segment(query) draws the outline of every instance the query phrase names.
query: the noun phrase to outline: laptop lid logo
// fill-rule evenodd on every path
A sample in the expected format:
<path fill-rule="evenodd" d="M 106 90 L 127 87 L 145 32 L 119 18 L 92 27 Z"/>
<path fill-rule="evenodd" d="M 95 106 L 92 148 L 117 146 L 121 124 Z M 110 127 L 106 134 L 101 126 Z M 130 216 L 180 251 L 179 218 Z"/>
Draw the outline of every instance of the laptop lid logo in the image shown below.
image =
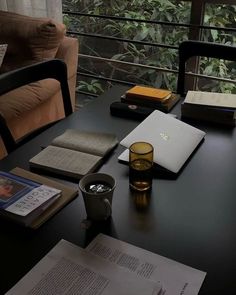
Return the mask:
<path fill-rule="evenodd" d="M 163 132 L 160 133 L 161 138 L 165 140 L 165 141 L 169 140 L 170 137 L 166 134 Z"/>

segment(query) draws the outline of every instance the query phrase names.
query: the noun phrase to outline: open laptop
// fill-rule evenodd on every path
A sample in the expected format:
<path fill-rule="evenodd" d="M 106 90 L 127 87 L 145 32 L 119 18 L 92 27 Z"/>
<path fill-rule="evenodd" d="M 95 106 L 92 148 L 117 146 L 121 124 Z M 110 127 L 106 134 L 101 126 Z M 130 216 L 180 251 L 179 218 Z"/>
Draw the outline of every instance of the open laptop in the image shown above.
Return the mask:
<path fill-rule="evenodd" d="M 133 143 L 139 141 L 143 141 L 151 143 L 154 148 L 154 162 L 164 168 L 174 173 L 178 173 L 181 168 L 186 161 L 204 137 L 206 133 L 190 125 L 168 115 L 160 111 L 155 110 L 141 123 L 122 140 L 120 144 L 128 148 Z M 129 157 L 129 152 L 127 148 L 117 159 L 127 162 Z"/>

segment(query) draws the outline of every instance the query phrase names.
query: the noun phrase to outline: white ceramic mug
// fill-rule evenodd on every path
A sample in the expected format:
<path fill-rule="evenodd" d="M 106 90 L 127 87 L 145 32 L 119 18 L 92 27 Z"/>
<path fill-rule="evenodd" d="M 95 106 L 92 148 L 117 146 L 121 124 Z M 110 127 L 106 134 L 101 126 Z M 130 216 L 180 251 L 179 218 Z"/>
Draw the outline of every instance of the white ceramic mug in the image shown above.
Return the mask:
<path fill-rule="evenodd" d="M 79 187 L 82 193 L 85 205 L 86 212 L 87 214 L 87 218 L 93 220 L 106 220 L 112 213 L 112 202 L 113 194 L 115 187 L 115 179 L 110 175 L 102 173 L 93 173 L 85 175 L 79 182 Z M 95 183 L 107 184 L 111 188 L 107 191 L 101 192 L 92 192 L 88 191 L 87 187 Z"/>

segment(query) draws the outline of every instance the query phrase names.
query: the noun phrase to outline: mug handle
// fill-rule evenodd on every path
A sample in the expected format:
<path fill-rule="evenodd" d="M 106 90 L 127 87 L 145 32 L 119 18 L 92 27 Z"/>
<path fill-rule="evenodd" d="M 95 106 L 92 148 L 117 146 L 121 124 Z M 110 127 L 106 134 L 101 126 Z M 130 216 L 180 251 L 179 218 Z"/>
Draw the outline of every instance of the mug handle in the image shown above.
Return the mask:
<path fill-rule="evenodd" d="M 112 208 L 110 203 L 108 199 L 106 198 L 103 199 L 103 200 L 106 210 L 106 220 L 110 215 L 111 217 L 112 212 Z"/>

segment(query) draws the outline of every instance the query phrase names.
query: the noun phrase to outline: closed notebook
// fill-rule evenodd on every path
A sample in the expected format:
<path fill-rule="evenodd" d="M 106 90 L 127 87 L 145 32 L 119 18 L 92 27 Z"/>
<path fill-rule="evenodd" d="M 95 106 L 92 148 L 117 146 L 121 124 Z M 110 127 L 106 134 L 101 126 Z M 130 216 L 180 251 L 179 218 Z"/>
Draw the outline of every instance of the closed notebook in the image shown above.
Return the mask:
<path fill-rule="evenodd" d="M 148 142 L 152 144 L 154 148 L 154 162 L 164 168 L 174 173 L 178 173 L 182 166 L 205 136 L 206 133 L 194 127 L 168 115 L 160 111 L 155 110 L 141 123 L 122 140 L 120 144 L 128 148 L 133 142 L 142 141 Z M 129 151 L 127 149 L 117 158 L 121 161 L 128 162 Z"/>
<path fill-rule="evenodd" d="M 151 100 L 161 101 L 162 102 L 168 99 L 171 95 L 171 91 L 163 89 L 149 87 L 141 86 L 134 86 L 126 92 L 126 97 L 129 98 L 143 98 Z"/>

